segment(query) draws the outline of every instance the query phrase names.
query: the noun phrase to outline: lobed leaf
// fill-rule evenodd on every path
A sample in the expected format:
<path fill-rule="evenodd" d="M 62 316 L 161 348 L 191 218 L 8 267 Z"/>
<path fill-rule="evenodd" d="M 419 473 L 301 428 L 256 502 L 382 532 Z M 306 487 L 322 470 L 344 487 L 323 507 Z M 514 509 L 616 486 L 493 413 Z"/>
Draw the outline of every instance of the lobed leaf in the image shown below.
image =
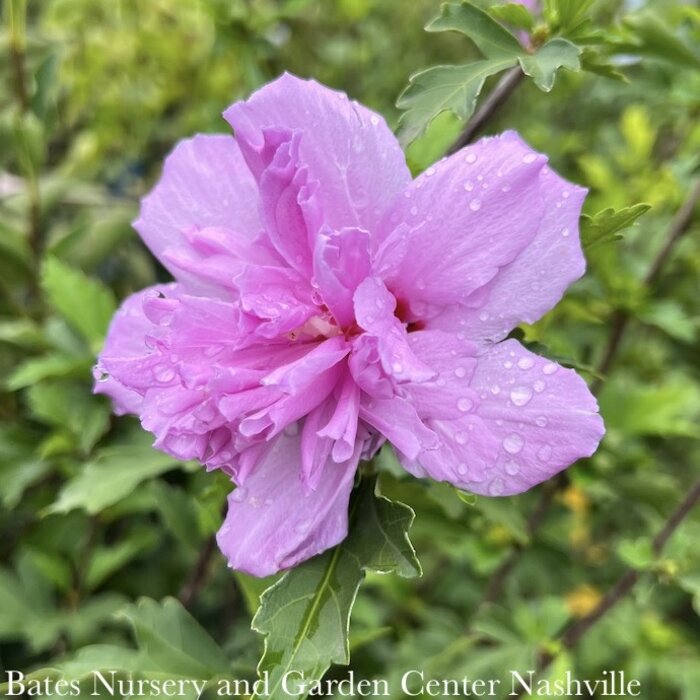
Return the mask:
<path fill-rule="evenodd" d="M 640 203 L 618 210 L 607 208 L 592 216 L 582 215 L 580 224 L 583 247 L 587 250 L 592 250 L 600 246 L 622 238 L 620 232 L 634 224 L 634 222 L 652 207 L 644 203 Z"/>
<path fill-rule="evenodd" d="M 362 484 L 356 493 L 351 509 L 350 533 L 343 543 L 293 569 L 263 594 L 260 607 L 253 621 L 252 628 L 265 636 L 265 650 L 258 668 L 260 675 L 268 671 L 270 681 L 269 696 L 271 700 L 304 697 L 306 693 L 290 695 L 282 684 L 283 677 L 291 671 L 302 673 L 306 683 L 321 678 L 332 663 L 349 664 L 349 620 L 355 598 L 366 571 L 382 573 L 396 573 L 406 578 L 421 575 L 420 566 L 407 534 L 414 516 L 410 508 L 375 494 L 375 487 L 372 481 Z"/>
<path fill-rule="evenodd" d="M 573 71 L 579 71 L 581 67 L 580 57 L 581 49 L 566 39 L 560 38 L 555 38 L 543 46 L 535 53 L 521 56 L 519 60 L 524 73 L 532 78 L 535 83 L 541 90 L 548 92 L 552 89 L 557 71 L 561 68 L 566 68 Z"/>

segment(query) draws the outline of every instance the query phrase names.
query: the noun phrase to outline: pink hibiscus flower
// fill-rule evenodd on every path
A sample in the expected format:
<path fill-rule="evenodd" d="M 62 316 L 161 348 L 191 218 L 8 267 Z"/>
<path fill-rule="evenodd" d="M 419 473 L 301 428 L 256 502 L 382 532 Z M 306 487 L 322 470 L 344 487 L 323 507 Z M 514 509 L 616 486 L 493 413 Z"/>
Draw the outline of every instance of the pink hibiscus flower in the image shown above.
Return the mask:
<path fill-rule="evenodd" d="M 137 414 L 161 451 L 226 471 L 236 485 L 218 542 L 232 567 L 262 576 L 290 567 L 340 542 L 347 533 L 349 498 L 359 461 L 371 458 L 387 439 L 409 472 L 492 497 L 522 492 L 595 451 L 604 431 L 595 400 L 578 374 L 534 354 L 506 335 L 520 322 L 534 322 L 552 308 L 585 267 L 578 236 L 578 219 L 585 191 L 560 177 L 513 132 L 483 140 L 445 159 L 412 181 L 400 146 L 380 115 L 315 82 L 285 75 L 223 113 L 236 135 L 199 135 L 180 143 L 166 160 L 161 180 L 144 200 L 134 228 L 177 281 L 129 296 L 113 320 L 96 369 L 96 391 L 112 396 L 117 412 Z"/>

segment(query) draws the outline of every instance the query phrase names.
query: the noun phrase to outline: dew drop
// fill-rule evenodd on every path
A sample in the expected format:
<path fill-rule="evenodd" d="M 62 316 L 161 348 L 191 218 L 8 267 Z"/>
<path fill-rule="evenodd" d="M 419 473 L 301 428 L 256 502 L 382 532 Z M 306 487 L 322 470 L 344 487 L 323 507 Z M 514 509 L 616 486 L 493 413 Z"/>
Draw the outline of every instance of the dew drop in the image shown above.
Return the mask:
<path fill-rule="evenodd" d="M 504 485 L 501 479 L 495 478 L 489 486 L 489 494 L 493 496 L 499 496 L 503 494 L 504 490 Z"/>
<path fill-rule="evenodd" d="M 467 191 L 471 191 L 474 189 L 474 185 L 471 181 L 467 180 L 464 184 L 464 189 Z"/>
<path fill-rule="evenodd" d="M 469 205 L 470 210 L 475 212 L 479 210 L 481 207 L 481 201 L 478 199 L 472 199 Z"/>
<path fill-rule="evenodd" d="M 537 155 L 534 153 L 528 153 L 522 157 L 522 162 L 528 164 L 533 162 L 537 159 Z"/>
<path fill-rule="evenodd" d="M 166 383 L 170 382 L 174 378 L 175 374 L 173 370 L 165 365 L 160 365 L 155 368 L 154 373 L 155 378 L 158 382 L 162 383 Z"/>
<path fill-rule="evenodd" d="M 497 385 L 493 385 L 490 390 L 493 395 L 497 395 L 499 394 L 501 390 L 499 385 L 495 384 Z"/>
<path fill-rule="evenodd" d="M 504 361 L 504 366 L 506 369 L 510 369 L 513 367 L 513 363 L 510 361 L 506 361 L 505 363 Z"/>
<path fill-rule="evenodd" d="M 241 487 L 236 488 L 231 497 L 234 502 L 242 502 L 245 498 L 247 494 L 247 489 Z"/>
<path fill-rule="evenodd" d="M 392 369 L 394 373 L 399 374 L 403 373 L 403 368 L 402 364 L 398 362 L 394 362 L 392 365 Z"/>
<path fill-rule="evenodd" d="M 564 228 L 561 232 L 561 235 L 564 237 L 568 237 L 570 233 L 569 229 L 568 228 Z"/>
<path fill-rule="evenodd" d="M 526 356 L 519 359 L 517 363 L 518 367 L 523 370 L 526 370 L 530 368 L 534 365 L 534 359 L 528 356 Z"/>
<path fill-rule="evenodd" d="M 436 171 L 436 169 L 434 166 L 430 166 L 425 172 L 425 176 L 428 177 L 432 176 Z"/>
<path fill-rule="evenodd" d="M 520 435 L 516 433 L 512 433 L 503 440 L 502 444 L 506 452 L 510 454 L 515 454 L 519 453 L 522 449 L 524 444 L 524 440 Z"/>
<path fill-rule="evenodd" d="M 549 445 L 545 445 L 538 450 L 537 455 L 538 459 L 543 462 L 548 462 L 551 457 L 552 451 L 551 447 Z"/>
<path fill-rule="evenodd" d="M 416 216 L 418 213 L 418 209 L 416 206 L 412 206 L 410 210 L 410 213 L 414 216 Z"/>
<path fill-rule="evenodd" d="M 556 372 L 558 368 L 557 364 L 552 363 L 548 363 L 543 366 L 542 371 L 545 375 L 550 375 Z"/>
<path fill-rule="evenodd" d="M 520 467 L 519 463 L 513 460 L 507 460 L 504 466 L 505 470 L 508 475 L 514 476 L 520 473 Z"/>
<path fill-rule="evenodd" d="M 466 433 L 462 432 L 459 432 L 455 434 L 455 438 L 456 442 L 460 445 L 464 445 L 468 441 L 468 437 Z"/>
<path fill-rule="evenodd" d="M 373 115 L 370 118 L 371 124 L 375 126 L 377 126 L 380 122 L 379 116 Z"/>
<path fill-rule="evenodd" d="M 458 409 L 462 412 L 467 412 L 473 407 L 473 403 L 470 399 L 466 397 L 461 397 L 463 398 L 458 399 L 457 404 Z"/>
<path fill-rule="evenodd" d="M 460 366 L 455 369 L 455 376 L 459 378 L 464 378 L 466 375 L 466 370 L 465 368 Z"/>
<path fill-rule="evenodd" d="M 535 421 L 537 426 L 542 427 L 542 428 L 546 427 L 548 423 L 548 419 L 544 416 L 538 416 Z"/>
<path fill-rule="evenodd" d="M 472 164 L 476 162 L 477 158 L 475 154 L 473 153 L 468 153 L 465 158 L 465 162 Z"/>
<path fill-rule="evenodd" d="M 467 464 L 463 463 L 459 463 L 457 469 L 458 473 L 462 475 L 463 475 L 467 474 L 468 470 Z"/>
<path fill-rule="evenodd" d="M 510 396 L 511 400 L 515 406 L 521 407 L 526 405 L 530 401 L 532 397 L 532 391 L 530 388 L 522 386 L 516 388 L 511 391 Z"/>
<path fill-rule="evenodd" d="M 541 393 L 546 388 L 546 384 L 543 380 L 538 380 L 533 383 L 533 388 L 537 393 Z"/>
<path fill-rule="evenodd" d="M 487 320 L 488 320 L 489 316 L 488 312 L 484 311 L 482 311 L 479 315 L 479 319 L 483 322 Z"/>

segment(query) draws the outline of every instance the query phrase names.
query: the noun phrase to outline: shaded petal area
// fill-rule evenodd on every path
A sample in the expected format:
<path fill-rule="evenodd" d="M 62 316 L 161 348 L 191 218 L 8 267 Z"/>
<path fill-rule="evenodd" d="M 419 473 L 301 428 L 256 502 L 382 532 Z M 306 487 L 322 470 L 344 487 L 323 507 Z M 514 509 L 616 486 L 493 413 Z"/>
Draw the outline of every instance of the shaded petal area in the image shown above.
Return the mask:
<path fill-rule="evenodd" d="M 298 432 L 292 435 L 283 432 L 267 445 L 267 453 L 259 459 L 256 467 L 243 486 L 229 495 L 229 509 L 224 524 L 217 534 L 217 542 L 232 568 L 263 577 L 293 566 L 339 543 L 347 535 L 349 498 L 361 450 L 357 446 L 352 456 L 340 464 L 329 459 L 320 470 L 313 491 L 305 489 L 301 477 L 301 437 Z"/>
<path fill-rule="evenodd" d="M 375 229 L 391 198 L 405 187 L 411 179 L 400 145 L 382 117 L 338 92 L 329 89 L 312 80 L 303 80 L 287 73 L 257 91 L 247 101 L 235 103 L 224 112 L 224 116 L 231 125 L 251 170 L 259 177 L 270 160 L 270 146 L 266 144 L 265 130 L 282 129 L 300 133 L 299 158 L 308 167 L 310 179 L 323 183 L 318 195 L 324 214 L 324 222 L 334 229 L 355 226 L 371 231 Z"/>
<path fill-rule="evenodd" d="M 470 295 L 495 277 L 499 269 L 513 261 L 532 241 L 540 229 L 545 210 L 540 174 L 547 160 L 545 156 L 535 153 L 511 132 L 498 137 L 486 138 L 429 168 L 410 185 L 396 201 L 381 226 L 376 242 L 384 242 L 374 266 L 397 298 L 406 302 L 419 317 L 425 314 L 424 308 L 440 309 L 446 305 L 464 302 Z M 396 259 L 395 249 L 406 250 L 400 260 Z"/>
<path fill-rule="evenodd" d="M 557 304 L 568 287 L 584 274 L 585 264 L 579 237 L 579 219 L 586 190 L 567 182 L 547 166 L 539 172 L 538 179 L 542 197 L 545 203 L 545 211 L 536 236 L 511 263 L 501 268 L 491 282 L 463 305 L 453 306 L 429 322 L 430 326 L 449 330 L 462 329 L 475 339 L 496 341 L 502 339 L 519 323 L 534 323 Z"/>
<path fill-rule="evenodd" d="M 245 162 L 233 137 L 228 135 L 198 135 L 179 143 L 165 161 L 161 178 L 150 194 L 142 199 L 140 214 L 133 225 L 154 255 L 178 278 L 196 284 L 197 276 L 190 271 L 183 271 L 185 259 L 199 260 L 201 256 L 191 238 L 184 232 L 211 227 L 234 228 L 236 232 L 251 241 L 262 231 L 258 211 L 258 187 Z M 170 261 L 163 254 L 168 247 L 178 255 L 178 264 Z"/>

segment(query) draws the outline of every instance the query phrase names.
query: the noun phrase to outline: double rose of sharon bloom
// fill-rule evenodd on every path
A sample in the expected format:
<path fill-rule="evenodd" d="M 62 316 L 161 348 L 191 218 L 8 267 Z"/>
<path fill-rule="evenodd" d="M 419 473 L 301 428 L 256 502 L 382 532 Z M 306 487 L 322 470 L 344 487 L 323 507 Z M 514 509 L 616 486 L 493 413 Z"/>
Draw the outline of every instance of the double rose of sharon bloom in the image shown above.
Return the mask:
<path fill-rule="evenodd" d="M 392 443 L 407 472 L 494 497 L 522 492 L 594 452 L 604 431 L 594 398 L 579 375 L 532 353 L 515 340 L 503 340 L 519 322 L 533 323 L 557 303 L 567 287 L 585 272 L 577 225 L 585 190 L 563 180 L 513 132 L 482 140 L 433 166 L 413 181 L 397 140 L 379 115 L 316 82 L 285 75 L 225 111 L 233 135 L 199 135 L 180 143 L 166 160 L 161 180 L 143 201 L 135 229 L 176 280 L 129 296 L 113 320 L 96 369 L 96 391 L 110 395 L 118 413 L 134 413 L 155 437 L 155 447 L 177 458 L 224 470 L 236 485 L 217 542 L 233 567 L 262 577 L 294 565 L 340 542 L 347 533 L 349 497 L 359 461 L 371 458 L 386 440 Z"/>

